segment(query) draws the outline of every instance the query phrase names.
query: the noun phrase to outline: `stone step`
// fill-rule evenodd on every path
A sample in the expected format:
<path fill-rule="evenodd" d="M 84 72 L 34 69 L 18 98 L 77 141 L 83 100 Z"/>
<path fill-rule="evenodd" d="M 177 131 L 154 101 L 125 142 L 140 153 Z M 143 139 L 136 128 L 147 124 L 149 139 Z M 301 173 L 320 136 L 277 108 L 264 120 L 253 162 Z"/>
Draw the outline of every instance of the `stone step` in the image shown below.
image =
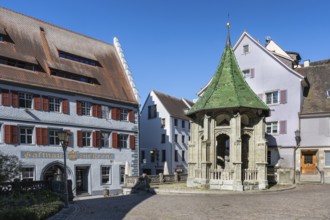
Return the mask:
<path fill-rule="evenodd" d="M 301 175 L 300 178 L 300 182 L 320 182 L 321 180 L 321 176 L 318 174 L 314 175 Z"/>

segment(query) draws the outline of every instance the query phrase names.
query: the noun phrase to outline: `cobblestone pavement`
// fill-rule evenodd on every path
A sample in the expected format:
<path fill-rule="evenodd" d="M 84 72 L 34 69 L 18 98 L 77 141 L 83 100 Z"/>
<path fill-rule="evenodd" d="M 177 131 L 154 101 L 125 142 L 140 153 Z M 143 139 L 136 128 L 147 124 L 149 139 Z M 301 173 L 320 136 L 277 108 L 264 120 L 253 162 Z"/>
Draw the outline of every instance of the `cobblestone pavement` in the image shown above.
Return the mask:
<path fill-rule="evenodd" d="M 172 219 L 190 219 L 188 220 L 218 219 L 282 219 L 280 220 L 291 219 L 307 220 L 314 219 L 330 219 L 330 211 L 329 207 L 330 201 L 330 185 L 325 185 L 314 184 L 310 185 L 299 185 L 294 189 L 282 191 L 242 192 L 230 192 L 211 194 L 186 194 L 170 194 L 154 195 L 149 193 L 103 198 L 98 198 L 75 201 L 76 211 L 70 216 L 61 219 L 84 220 L 90 220 L 95 219 L 99 220 L 106 219 L 125 219 L 129 220 L 134 219 L 159 219 L 163 220 Z"/>

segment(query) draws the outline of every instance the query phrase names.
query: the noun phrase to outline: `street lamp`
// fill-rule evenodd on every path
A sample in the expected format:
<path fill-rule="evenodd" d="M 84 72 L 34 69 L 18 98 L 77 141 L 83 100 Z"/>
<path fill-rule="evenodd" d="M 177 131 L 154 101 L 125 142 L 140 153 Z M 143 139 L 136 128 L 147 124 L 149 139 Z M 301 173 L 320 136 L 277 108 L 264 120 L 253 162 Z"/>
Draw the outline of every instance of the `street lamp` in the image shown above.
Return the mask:
<path fill-rule="evenodd" d="M 59 142 L 60 142 L 63 149 L 64 161 L 64 190 L 65 208 L 68 208 L 68 189 L 67 182 L 66 159 L 66 152 L 68 144 L 70 140 L 70 135 L 71 134 L 64 131 L 59 131 L 58 134 Z"/>
<path fill-rule="evenodd" d="M 294 149 L 294 183 L 296 183 L 296 151 L 300 145 L 301 140 L 300 131 L 301 130 L 296 130 L 295 133 L 296 147 Z"/>

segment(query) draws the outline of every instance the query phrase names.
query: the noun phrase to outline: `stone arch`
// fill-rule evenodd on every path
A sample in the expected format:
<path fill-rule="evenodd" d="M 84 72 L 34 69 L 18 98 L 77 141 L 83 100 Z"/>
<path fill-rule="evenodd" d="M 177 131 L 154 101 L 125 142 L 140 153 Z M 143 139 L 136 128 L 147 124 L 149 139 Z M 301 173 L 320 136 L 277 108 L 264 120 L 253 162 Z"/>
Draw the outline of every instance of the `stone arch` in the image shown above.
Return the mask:
<path fill-rule="evenodd" d="M 216 149 L 216 162 L 217 168 L 223 168 L 221 169 L 229 168 L 230 149 L 230 136 L 226 134 L 222 133 L 217 136 L 216 137 L 216 144 L 217 142 Z"/>
<path fill-rule="evenodd" d="M 226 114 L 221 114 L 219 115 L 215 118 L 216 122 L 216 126 L 229 126 L 230 124 L 230 116 Z"/>
<path fill-rule="evenodd" d="M 42 170 L 40 178 L 42 180 L 49 180 L 47 181 L 53 180 L 62 181 L 63 179 L 64 163 L 60 161 L 53 161 L 45 166 Z M 73 172 L 67 165 L 67 175 L 68 179 L 72 179 Z"/>

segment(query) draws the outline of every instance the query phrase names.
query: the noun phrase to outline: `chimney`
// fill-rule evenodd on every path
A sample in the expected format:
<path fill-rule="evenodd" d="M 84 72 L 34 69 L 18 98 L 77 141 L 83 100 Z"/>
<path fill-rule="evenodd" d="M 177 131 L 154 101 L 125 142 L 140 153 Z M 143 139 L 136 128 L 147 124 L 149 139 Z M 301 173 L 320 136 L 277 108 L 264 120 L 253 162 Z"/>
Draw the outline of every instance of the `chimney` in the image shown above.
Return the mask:
<path fill-rule="evenodd" d="M 265 42 L 265 46 L 266 46 L 270 43 L 271 39 L 271 37 L 269 36 L 267 36 Z"/>
<path fill-rule="evenodd" d="M 310 65 L 310 60 L 304 60 L 304 67 L 309 67 Z"/>

